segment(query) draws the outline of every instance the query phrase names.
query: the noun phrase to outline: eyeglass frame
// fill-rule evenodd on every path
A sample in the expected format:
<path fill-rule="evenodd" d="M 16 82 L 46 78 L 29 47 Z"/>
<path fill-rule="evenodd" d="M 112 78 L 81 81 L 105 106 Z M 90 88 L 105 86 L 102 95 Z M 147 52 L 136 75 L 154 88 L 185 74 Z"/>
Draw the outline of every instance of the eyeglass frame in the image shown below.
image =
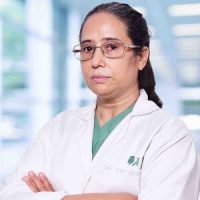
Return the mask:
<path fill-rule="evenodd" d="M 76 51 L 77 51 L 81 52 L 81 48 L 80 50 L 76 50 L 74 49 L 78 46 L 82 47 L 81 46 L 80 44 L 74 46 L 72 51 L 77 59 L 81 61 L 87 61 L 92 59 L 94 55 L 97 48 L 100 48 L 101 50 L 102 55 L 106 57 L 106 58 L 115 59 L 121 58 L 124 54 L 126 48 L 133 48 L 131 49 L 141 48 L 141 46 L 139 45 L 130 44 L 126 44 L 121 41 L 117 41 L 115 42 L 123 44 L 124 49 L 121 55 L 116 57 L 111 57 L 104 55 L 104 52 L 102 48 L 104 44 L 105 45 L 106 43 L 110 43 L 109 42 L 110 41 L 105 42 L 99 46 L 95 46 L 94 44 L 94 50 L 92 55 L 91 58 L 82 60 L 83 59 L 79 59 L 76 55 Z"/>

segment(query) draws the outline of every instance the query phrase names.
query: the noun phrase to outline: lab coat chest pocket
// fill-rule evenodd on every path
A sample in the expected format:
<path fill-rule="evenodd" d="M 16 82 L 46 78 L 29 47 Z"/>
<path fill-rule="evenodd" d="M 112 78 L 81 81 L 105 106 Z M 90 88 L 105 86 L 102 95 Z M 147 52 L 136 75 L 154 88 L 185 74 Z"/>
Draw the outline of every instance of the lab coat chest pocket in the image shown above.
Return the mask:
<path fill-rule="evenodd" d="M 125 192 L 135 194 L 137 195 L 139 191 L 140 171 L 139 167 L 135 166 L 131 166 L 126 163 L 127 164 L 121 165 L 120 165 L 116 163 L 116 165 L 112 164 L 108 164 L 103 167 L 101 174 L 101 179 L 103 192 Z"/>

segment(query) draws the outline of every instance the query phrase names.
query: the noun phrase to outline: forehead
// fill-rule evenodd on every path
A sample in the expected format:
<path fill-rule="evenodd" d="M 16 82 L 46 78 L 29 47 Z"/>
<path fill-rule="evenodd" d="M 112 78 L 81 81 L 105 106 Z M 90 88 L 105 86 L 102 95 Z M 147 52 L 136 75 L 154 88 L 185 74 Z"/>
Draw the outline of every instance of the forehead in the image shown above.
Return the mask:
<path fill-rule="evenodd" d="M 100 41 L 104 39 L 102 38 L 116 38 L 123 41 L 131 41 L 127 34 L 127 27 L 125 23 L 120 20 L 115 16 L 111 14 L 101 12 L 103 13 L 97 13 L 89 17 L 86 21 L 83 28 L 81 36 L 81 41 L 88 40 Z"/>

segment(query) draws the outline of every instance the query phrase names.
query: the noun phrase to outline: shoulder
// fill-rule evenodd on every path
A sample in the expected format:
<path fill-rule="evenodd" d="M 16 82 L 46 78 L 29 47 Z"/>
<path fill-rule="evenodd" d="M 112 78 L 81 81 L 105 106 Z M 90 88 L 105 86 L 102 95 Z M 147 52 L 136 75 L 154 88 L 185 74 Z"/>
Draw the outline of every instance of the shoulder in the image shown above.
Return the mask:
<path fill-rule="evenodd" d="M 179 140 L 185 137 L 193 138 L 191 133 L 184 122 L 179 118 L 169 113 L 162 109 L 159 109 L 154 112 L 151 113 L 149 117 L 149 129 L 152 130 L 153 135 L 152 136 L 153 141 L 158 141 L 158 143 L 160 143 L 174 140 Z"/>
<path fill-rule="evenodd" d="M 182 120 L 177 117 L 176 117 L 161 109 L 158 110 L 150 114 L 149 121 L 148 132 L 150 132 L 150 136 L 148 142 L 147 149 L 146 147 L 145 159 L 146 161 L 154 159 L 161 157 L 161 155 L 165 156 L 171 154 L 171 157 L 178 159 L 179 159 L 180 154 L 182 153 L 186 155 L 186 152 L 192 151 L 191 152 L 192 159 L 196 157 L 196 152 L 192 134 L 189 130 L 186 125 Z"/>
<path fill-rule="evenodd" d="M 59 125 L 63 123 L 63 122 L 65 123 L 69 121 L 78 119 L 81 120 L 88 120 L 94 112 L 95 108 L 95 104 L 94 104 L 87 106 L 74 109 L 70 109 L 62 112 L 55 116 L 52 120 L 54 123 L 54 124 Z"/>
<path fill-rule="evenodd" d="M 176 133 L 182 132 L 184 134 L 188 134 L 189 132 L 188 128 L 187 127 L 183 121 L 179 118 L 169 113 L 162 109 L 160 109 L 156 112 L 152 113 L 152 121 L 154 121 L 154 123 L 160 123 L 160 130 L 164 130 L 168 131 L 168 129 L 170 129 L 172 133 L 173 129 Z"/>
<path fill-rule="evenodd" d="M 148 127 L 148 130 L 146 134 L 150 135 L 150 137 L 154 137 L 156 138 L 160 136 L 161 137 L 165 137 L 162 139 L 169 137 L 174 137 L 178 135 L 182 135 L 182 136 L 190 134 L 190 133 L 185 124 L 179 118 L 175 117 L 161 108 L 156 105 L 153 101 L 149 100 L 148 99 L 147 92 L 146 94 L 145 90 L 140 90 L 140 95 L 136 103 L 132 113 L 133 116 L 137 117 L 138 121 L 138 126 L 147 127 Z M 145 124 L 146 126 L 143 125 Z"/>
<path fill-rule="evenodd" d="M 189 150 L 190 148 L 194 148 L 194 144 L 192 134 L 187 127 L 183 121 L 177 117 L 175 117 L 165 111 L 161 109 L 154 112 L 152 113 L 150 118 L 150 122 L 149 122 L 152 132 L 148 147 L 147 155 L 157 155 L 168 151 L 172 151 L 169 149 L 174 149 L 174 152 L 176 155 L 185 149 Z"/>
<path fill-rule="evenodd" d="M 38 134 L 38 137 L 47 139 L 56 141 L 54 140 L 61 138 L 64 133 L 69 132 L 69 129 L 74 127 L 75 126 L 76 126 L 83 121 L 87 120 L 93 115 L 94 111 L 95 105 L 91 105 L 79 108 L 74 109 L 70 109 L 62 112 L 58 114 L 47 122 L 44 125 L 40 130 Z"/>

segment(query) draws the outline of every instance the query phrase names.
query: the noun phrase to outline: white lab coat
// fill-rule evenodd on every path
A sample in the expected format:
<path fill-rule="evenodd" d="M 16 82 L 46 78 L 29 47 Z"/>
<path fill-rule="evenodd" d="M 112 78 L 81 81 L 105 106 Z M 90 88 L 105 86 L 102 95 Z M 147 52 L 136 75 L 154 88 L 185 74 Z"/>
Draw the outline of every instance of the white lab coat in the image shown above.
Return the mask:
<path fill-rule="evenodd" d="M 200 177 L 200 170 L 197 160 L 197 153 L 194 146 L 191 135 L 183 123 L 179 120 L 171 117 L 151 101 L 149 101 L 144 90 L 141 90 L 140 96 L 134 107 L 133 111 L 127 115 L 108 137 L 92 161 L 92 141 L 95 105 L 82 108 L 61 113 L 45 125 L 36 138 L 34 142 L 22 158 L 17 170 L 7 179 L 7 182 L 0 194 L 0 200 L 58 200 L 67 194 L 86 193 L 95 193 L 126 192 L 138 195 L 138 200 L 197 200 L 198 196 Z M 32 193 L 21 179 L 30 170 L 37 172 L 42 171 L 48 176 L 56 192 L 48 192 Z"/>

